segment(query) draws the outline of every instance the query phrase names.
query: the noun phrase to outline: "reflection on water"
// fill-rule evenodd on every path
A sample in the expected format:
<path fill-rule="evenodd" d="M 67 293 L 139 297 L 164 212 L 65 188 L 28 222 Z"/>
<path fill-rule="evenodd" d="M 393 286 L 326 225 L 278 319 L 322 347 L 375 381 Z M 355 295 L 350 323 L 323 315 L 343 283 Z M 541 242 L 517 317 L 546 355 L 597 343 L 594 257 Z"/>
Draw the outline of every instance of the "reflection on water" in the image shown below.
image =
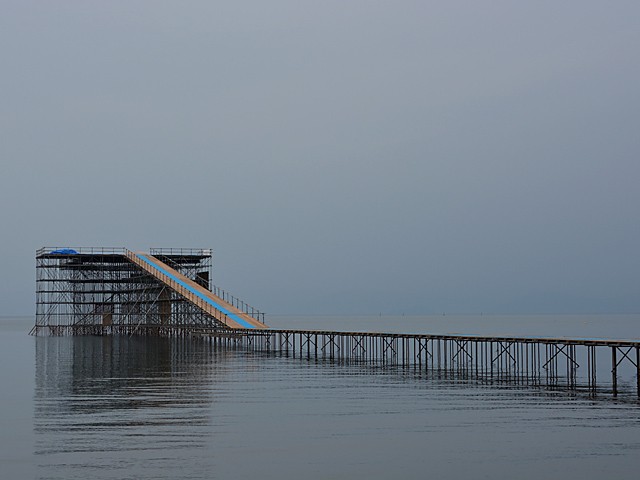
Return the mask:
<path fill-rule="evenodd" d="M 47 409 L 53 407 L 44 403 L 42 414 L 100 414 L 105 408 L 131 410 L 149 407 L 168 407 L 187 404 L 199 404 L 210 401 L 209 391 L 195 388 L 188 392 L 180 387 L 185 381 L 193 386 L 208 384 L 206 377 L 208 364 L 204 343 L 158 338 L 124 337 L 65 337 L 49 339 L 36 338 L 36 396 L 40 398 L 59 397 L 64 401 L 56 403 L 54 412 Z M 172 395 L 162 395 L 169 387 Z"/>
<path fill-rule="evenodd" d="M 60 478 L 70 478 L 68 473 L 76 471 L 78 477 L 87 478 L 81 467 L 97 464 L 103 458 L 105 468 L 119 470 L 129 467 L 132 461 L 160 454 L 165 462 L 182 449 L 203 448 L 211 418 L 208 408 L 215 401 L 216 379 L 225 375 L 225 358 L 233 352 L 210 349 L 204 342 L 179 339 L 126 337 L 44 337 L 36 339 L 36 377 L 34 426 L 36 434 L 35 452 L 42 468 L 42 478 L 58 478 L 49 474 L 62 467 Z"/>

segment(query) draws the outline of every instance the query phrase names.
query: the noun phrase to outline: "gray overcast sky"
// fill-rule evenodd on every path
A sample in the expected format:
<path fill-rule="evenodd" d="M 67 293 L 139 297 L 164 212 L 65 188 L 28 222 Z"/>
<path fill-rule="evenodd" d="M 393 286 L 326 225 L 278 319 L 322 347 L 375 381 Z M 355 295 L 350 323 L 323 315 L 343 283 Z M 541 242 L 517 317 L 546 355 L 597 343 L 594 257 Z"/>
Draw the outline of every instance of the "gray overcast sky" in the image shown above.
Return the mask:
<path fill-rule="evenodd" d="M 55 1 L 0 1 L 0 226 L 1 230 L 0 313 L 34 313 L 34 250 L 40 246 L 214 247 L 215 282 L 271 313 L 475 313 L 640 312 L 640 187 L 640 38 L 638 1 L 311 1 Z"/>

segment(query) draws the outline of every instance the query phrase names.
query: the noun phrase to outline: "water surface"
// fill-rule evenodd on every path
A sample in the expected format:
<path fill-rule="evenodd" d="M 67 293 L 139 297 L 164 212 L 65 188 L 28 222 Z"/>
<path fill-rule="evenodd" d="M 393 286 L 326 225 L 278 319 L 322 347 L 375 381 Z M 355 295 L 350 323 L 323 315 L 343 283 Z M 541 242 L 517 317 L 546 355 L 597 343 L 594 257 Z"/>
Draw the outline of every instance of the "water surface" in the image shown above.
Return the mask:
<path fill-rule="evenodd" d="M 640 463 L 640 406 L 637 401 L 601 399 L 531 388 L 479 385 L 471 381 L 437 379 L 408 372 L 270 356 L 213 348 L 202 341 L 127 337 L 27 337 L 33 318 L 0 318 L 0 380 L 2 387 L 0 478 L 68 479 L 283 478 L 444 478 L 558 478 L 575 479 L 636 476 Z M 632 316 L 610 318 L 609 330 L 595 318 L 558 317 L 506 319 L 481 316 L 456 319 L 384 317 L 278 317 L 270 320 L 274 327 L 362 329 L 424 333 L 452 333 L 465 327 L 477 330 L 463 333 L 538 334 L 540 328 L 554 328 L 558 335 L 575 335 L 587 325 L 589 335 L 604 336 L 616 326 L 616 336 L 630 336 L 639 320 Z"/>

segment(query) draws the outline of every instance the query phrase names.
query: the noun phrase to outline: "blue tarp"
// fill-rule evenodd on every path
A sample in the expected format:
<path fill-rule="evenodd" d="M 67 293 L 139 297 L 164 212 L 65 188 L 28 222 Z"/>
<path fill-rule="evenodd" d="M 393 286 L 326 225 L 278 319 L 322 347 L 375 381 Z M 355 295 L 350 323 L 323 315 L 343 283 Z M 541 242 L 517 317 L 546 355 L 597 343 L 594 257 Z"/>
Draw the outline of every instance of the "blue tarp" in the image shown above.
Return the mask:
<path fill-rule="evenodd" d="M 61 249 L 59 249 L 51 251 L 50 254 L 78 254 L 78 252 L 76 250 L 65 248 Z"/>

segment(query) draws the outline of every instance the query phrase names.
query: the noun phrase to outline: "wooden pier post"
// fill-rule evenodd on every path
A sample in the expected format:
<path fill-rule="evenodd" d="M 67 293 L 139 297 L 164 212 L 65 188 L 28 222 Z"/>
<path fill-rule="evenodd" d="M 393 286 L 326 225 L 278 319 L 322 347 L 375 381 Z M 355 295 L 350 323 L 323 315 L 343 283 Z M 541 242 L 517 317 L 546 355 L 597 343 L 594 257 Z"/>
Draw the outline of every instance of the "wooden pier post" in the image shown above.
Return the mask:
<path fill-rule="evenodd" d="M 613 395 L 617 397 L 617 361 L 616 357 L 617 351 L 617 347 L 613 345 L 612 350 L 612 379 Z"/>
<path fill-rule="evenodd" d="M 636 352 L 636 366 L 637 374 L 636 372 L 637 388 L 637 393 L 639 398 L 640 396 L 640 346 L 636 346 L 635 348 Z"/>

